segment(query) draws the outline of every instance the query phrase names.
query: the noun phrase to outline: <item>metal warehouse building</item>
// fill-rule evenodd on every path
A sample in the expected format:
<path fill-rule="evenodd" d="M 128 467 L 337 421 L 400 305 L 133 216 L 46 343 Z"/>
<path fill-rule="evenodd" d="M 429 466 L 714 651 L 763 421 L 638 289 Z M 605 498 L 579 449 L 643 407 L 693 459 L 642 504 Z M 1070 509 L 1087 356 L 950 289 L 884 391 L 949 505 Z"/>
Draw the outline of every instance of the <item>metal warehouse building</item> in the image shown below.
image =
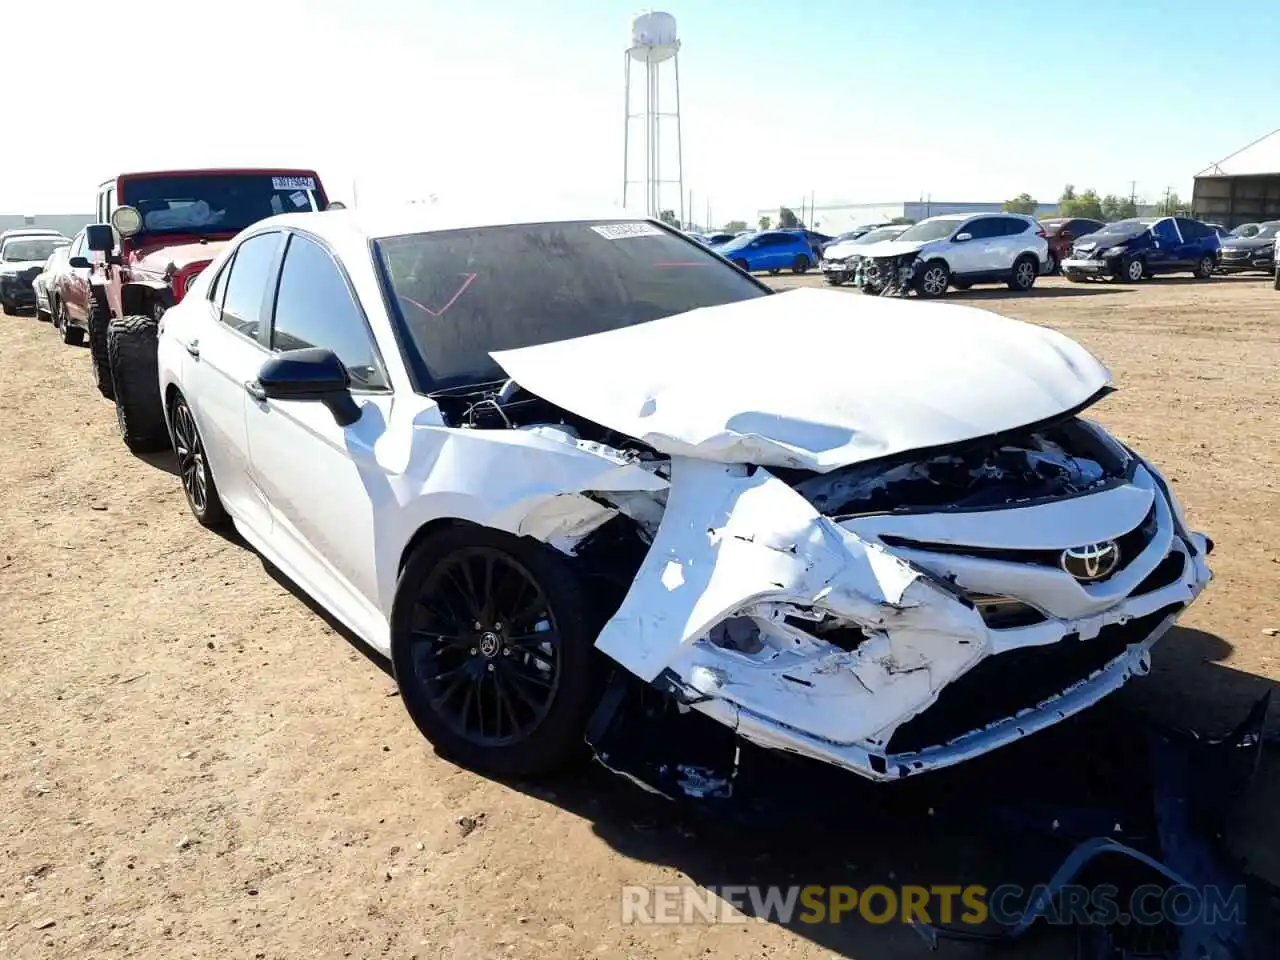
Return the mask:
<path fill-rule="evenodd" d="M 1203 220 L 1220 223 L 1229 228 L 1245 223 L 1280 218 L 1280 130 L 1276 130 L 1198 173 L 1195 178 L 1192 200 L 1192 215 Z"/>
<path fill-rule="evenodd" d="M 29 227 L 51 229 L 57 230 L 67 236 L 74 236 L 84 225 L 94 222 L 93 214 L 56 214 L 44 215 L 0 214 L 0 231 Z"/>

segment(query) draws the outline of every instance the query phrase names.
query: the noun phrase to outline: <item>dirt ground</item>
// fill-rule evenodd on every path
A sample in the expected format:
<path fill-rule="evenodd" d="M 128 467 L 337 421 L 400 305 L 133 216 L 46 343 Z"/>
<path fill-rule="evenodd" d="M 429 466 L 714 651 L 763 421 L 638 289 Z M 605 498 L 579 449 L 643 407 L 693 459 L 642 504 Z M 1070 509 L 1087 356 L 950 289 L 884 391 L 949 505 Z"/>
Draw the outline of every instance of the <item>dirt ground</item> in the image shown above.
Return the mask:
<path fill-rule="evenodd" d="M 0 317 L 0 382 L 8 399 L 0 443 L 0 958 L 228 957 L 282 958 L 323 957 L 917 957 L 927 953 L 916 933 L 898 926 L 788 927 L 752 920 L 728 925 L 623 926 L 618 889 L 625 883 L 894 883 L 916 869 L 943 883 L 981 874 L 986 852 L 978 839 L 915 849 L 885 841 L 857 806 L 866 789 L 853 783 L 839 839 L 823 824 L 780 824 L 775 835 L 735 832 L 688 820 L 602 770 L 541 787 L 499 784 L 436 759 L 408 719 L 385 672 L 243 545 L 203 530 L 189 516 L 167 457 L 130 457 L 117 436 L 112 407 L 92 389 L 87 350 L 62 346 L 51 328 L 30 317 Z M 1171 280 L 1135 286 L 1078 286 L 1046 279 L 1028 297 L 981 290 L 953 298 L 1056 328 L 1080 340 L 1109 364 L 1121 389 L 1093 413 L 1165 468 L 1195 525 L 1215 537 L 1215 583 L 1156 651 L 1154 674 L 1123 692 L 1142 709 L 1211 731 L 1225 730 L 1280 673 L 1280 576 L 1280 298 L 1261 277 L 1200 282 Z M 1255 869 L 1280 882 L 1280 844 L 1269 816 L 1280 804 L 1280 755 L 1270 754 L 1233 840 Z M 977 948 L 946 944 L 939 956 L 978 957 Z M 820 284 L 821 279 L 783 277 L 780 286 Z"/>

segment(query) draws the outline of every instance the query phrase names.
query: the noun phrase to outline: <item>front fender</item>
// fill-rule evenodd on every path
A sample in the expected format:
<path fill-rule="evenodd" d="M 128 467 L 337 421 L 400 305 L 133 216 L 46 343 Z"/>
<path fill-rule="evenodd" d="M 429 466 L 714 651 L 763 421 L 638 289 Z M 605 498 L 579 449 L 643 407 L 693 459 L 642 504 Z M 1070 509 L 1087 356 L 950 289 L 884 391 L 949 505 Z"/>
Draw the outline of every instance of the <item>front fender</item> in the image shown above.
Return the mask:
<path fill-rule="evenodd" d="M 121 291 L 121 312 L 123 316 L 150 315 L 152 311 L 152 305 L 158 302 L 167 310 L 174 302 L 171 290 L 168 285 L 160 281 L 148 280 L 136 280 L 124 284 Z"/>

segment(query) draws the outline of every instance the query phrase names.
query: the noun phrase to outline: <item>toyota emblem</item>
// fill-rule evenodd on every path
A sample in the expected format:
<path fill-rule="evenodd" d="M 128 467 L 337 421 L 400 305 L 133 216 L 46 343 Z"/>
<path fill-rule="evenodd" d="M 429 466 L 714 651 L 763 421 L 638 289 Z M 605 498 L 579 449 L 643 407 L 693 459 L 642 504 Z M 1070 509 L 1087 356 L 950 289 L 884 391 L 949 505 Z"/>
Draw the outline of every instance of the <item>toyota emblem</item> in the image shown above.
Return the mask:
<path fill-rule="evenodd" d="M 1065 549 L 1060 557 L 1060 565 L 1064 571 L 1079 581 L 1086 582 L 1100 580 L 1110 575 L 1117 567 L 1121 559 L 1119 546 L 1113 540 Z"/>

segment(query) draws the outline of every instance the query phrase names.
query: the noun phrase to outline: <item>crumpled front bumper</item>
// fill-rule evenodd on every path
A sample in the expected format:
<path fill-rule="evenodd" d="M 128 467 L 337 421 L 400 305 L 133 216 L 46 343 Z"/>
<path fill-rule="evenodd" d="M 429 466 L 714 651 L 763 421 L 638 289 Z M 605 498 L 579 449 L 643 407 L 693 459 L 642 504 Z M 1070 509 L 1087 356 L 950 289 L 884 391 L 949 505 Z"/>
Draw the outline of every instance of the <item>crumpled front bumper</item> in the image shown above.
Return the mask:
<path fill-rule="evenodd" d="M 1081 585 L 1064 572 L 996 559 L 885 546 L 881 540 L 898 518 L 834 521 L 817 513 L 804 498 L 770 472 L 676 458 L 666 513 L 630 593 L 596 644 L 633 673 L 755 743 L 811 757 L 881 781 L 963 762 L 1075 715 L 1148 670 L 1151 647 L 1212 578 L 1204 558 L 1211 545 L 1202 535 L 1187 532 L 1160 476 L 1143 463 L 1129 486 L 1063 501 L 958 518 L 914 517 L 911 523 L 939 539 L 961 544 L 978 526 L 1037 548 L 1093 543 L 1145 523 L 1151 535 L 1143 548 L 1105 583 Z M 989 627 L 974 598 L 999 592 L 1029 602 L 1044 613 L 1040 622 L 1007 628 Z M 1007 665 L 1027 664 L 1033 674 L 1050 662 L 1056 669 L 1026 685 L 1035 699 L 1000 711 L 1000 698 L 986 696 L 1010 684 L 993 678 Z M 956 714 L 960 727 L 935 720 Z"/>

